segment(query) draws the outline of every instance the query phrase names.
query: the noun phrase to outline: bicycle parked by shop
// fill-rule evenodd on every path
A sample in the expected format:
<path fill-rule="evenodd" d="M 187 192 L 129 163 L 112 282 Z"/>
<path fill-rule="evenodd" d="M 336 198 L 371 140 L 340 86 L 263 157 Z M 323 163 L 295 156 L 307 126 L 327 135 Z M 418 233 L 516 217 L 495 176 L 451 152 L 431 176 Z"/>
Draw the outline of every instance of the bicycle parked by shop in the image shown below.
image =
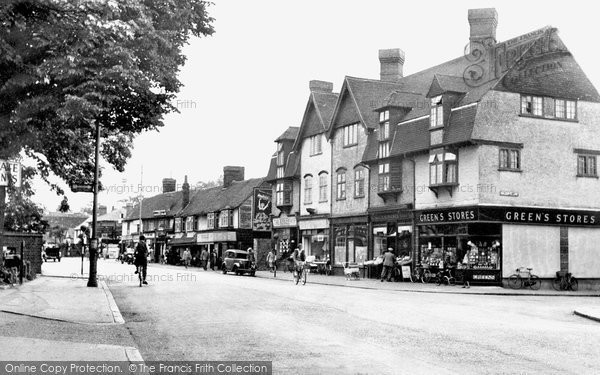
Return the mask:
<path fill-rule="evenodd" d="M 455 285 L 456 281 L 455 277 L 452 274 L 452 269 L 450 268 L 445 268 L 441 270 L 436 274 L 436 283 L 438 286 L 442 284 L 449 285 Z"/>
<path fill-rule="evenodd" d="M 526 287 L 528 287 L 533 290 L 538 290 L 541 286 L 541 281 L 538 276 L 531 274 L 532 268 L 527 268 L 521 267 L 516 269 L 516 273 L 510 276 L 508 282 L 509 287 L 513 289 L 520 289 Z"/>
<path fill-rule="evenodd" d="M 554 289 L 558 291 L 563 290 L 578 291 L 578 282 L 576 278 L 571 275 L 573 274 L 563 271 L 557 271 L 556 273 L 557 277 L 553 280 L 552 285 Z"/>

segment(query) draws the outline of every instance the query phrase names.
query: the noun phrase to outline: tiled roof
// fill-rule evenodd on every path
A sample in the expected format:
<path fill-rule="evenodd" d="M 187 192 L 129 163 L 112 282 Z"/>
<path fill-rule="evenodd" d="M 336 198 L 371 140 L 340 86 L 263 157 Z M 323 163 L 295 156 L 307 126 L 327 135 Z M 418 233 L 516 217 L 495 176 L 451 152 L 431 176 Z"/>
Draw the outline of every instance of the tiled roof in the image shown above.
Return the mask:
<path fill-rule="evenodd" d="M 400 124 L 396 126 L 396 134 L 390 152 L 391 155 L 409 154 L 410 153 L 426 150 L 429 148 L 429 131 L 428 131 L 430 123 L 429 118 L 425 118 L 417 120 L 404 124 Z"/>
<path fill-rule="evenodd" d="M 465 93 L 470 91 L 470 87 L 465 83 L 465 79 L 461 76 L 451 76 L 440 74 L 435 74 L 427 96 L 428 97 L 433 97 L 447 92 L 460 93 Z"/>
<path fill-rule="evenodd" d="M 198 191 L 190 200 L 190 204 L 185 209 L 180 212 L 178 216 L 200 215 L 221 210 L 227 207 L 233 209 L 240 206 L 253 193 L 253 189 L 260 186 L 265 182 L 265 178 L 257 178 L 241 181 L 234 181 L 228 188 L 218 187 Z"/>
<path fill-rule="evenodd" d="M 142 202 L 142 219 L 146 219 L 155 217 L 154 212 L 163 210 L 166 212 L 166 216 L 175 216 L 182 208 L 182 191 L 165 193 L 150 197 L 144 198 Z M 139 204 L 136 204 L 133 208 L 127 211 L 126 220 L 133 220 L 138 219 L 140 215 L 139 210 Z M 192 196 L 198 192 L 198 190 L 190 190 L 190 201 Z"/>
<path fill-rule="evenodd" d="M 49 228 L 57 227 L 66 228 L 79 228 L 90 216 L 86 214 L 80 213 L 72 213 L 50 212 L 50 213 L 43 215 L 42 219 L 47 221 L 49 225 Z"/>
<path fill-rule="evenodd" d="M 301 128 L 297 127 L 291 127 L 291 126 L 287 128 L 285 132 L 278 137 L 275 141 L 276 142 L 287 140 L 295 141 L 296 138 L 298 134 L 299 129 Z"/>
<path fill-rule="evenodd" d="M 454 144 L 468 141 L 472 138 L 473 127 L 475 123 L 475 118 L 477 111 L 477 105 L 472 105 L 464 108 L 452 111 L 449 120 L 448 124 L 444 129 L 443 141 L 444 145 Z"/>
<path fill-rule="evenodd" d="M 452 111 L 448 124 L 444 130 L 443 144 L 448 145 L 469 141 L 473 132 L 477 106 L 466 106 L 480 101 L 489 90 L 501 90 L 595 101 L 600 101 L 600 95 L 566 49 L 555 53 L 552 59 L 558 61 L 564 71 L 557 71 L 563 74 L 548 74 L 542 81 L 535 75 L 528 76 L 522 72 L 529 66 L 536 66 L 536 59 L 527 58 L 526 63 L 517 63 L 502 74 L 493 77 L 490 71 L 482 78 L 485 82 L 478 85 L 468 86 L 463 76 L 473 63 L 471 59 L 463 56 L 414 74 L 402 78 L 397 84 L 395 89 L 382 98 L 375 108 L 382 108 L 388 106 L 411 108 L 400 122 L 404 122 L 430 115 L 430 97 L 444 93 L 461 93 L 453 108 L 465 107 L 459 110 Z M 395 155 L 427 150 L 429 146 L 429 118 L 424 118 L 391 128 L 395 130 L 394 140 L 390 154 Z M 533 42 L 544 37 L 552 28 L 546 27 L 528 34 L 495 45 L 494 48 L 500 49 L 515 41 L 531 43 L 529 49 L 534 47 Z M 370 134 L 366 149 L 363 155 L 363 161 L 373 160 L 377 153 L 377 131 Z M 358 88 L 356 79 L 346 79 L 354 89 L 352 93 L 357 97 L 365 90 Z M 390 86 L 380 82 L 379 92 Z M 375 117 L 369 126 L 377 125 L 376 112 Z M 544 54 L 544 59 L 549 59 L 548 54 Z M 376 100 L 378 94 L 371 97 Z"/>
<path fill-rule="evenodd" d="M 319 113 L 322 121 L 323 131 L 327 130 L 331 122 L 335 107 L 339 94 L 337 93 L 331 93 L 315 92 L 311 94 L 315 103 Z"/>
<path fill-rule="evenodd" d="M 275 180 L 277 177 L 277 153 L 273 154 L 270 160 L 268 174 L 267 172 L 266 180 L 269 181 Z"/>
<path fill-rule="evenodd" d="M 286 164 L 285 173 L 285 177 L 287 178 L 292 177 L 296 177 L 299 172 L 300 162 L 300 156 L 297 152 L 293 151 L 288 155 L 288 159 Z"/>

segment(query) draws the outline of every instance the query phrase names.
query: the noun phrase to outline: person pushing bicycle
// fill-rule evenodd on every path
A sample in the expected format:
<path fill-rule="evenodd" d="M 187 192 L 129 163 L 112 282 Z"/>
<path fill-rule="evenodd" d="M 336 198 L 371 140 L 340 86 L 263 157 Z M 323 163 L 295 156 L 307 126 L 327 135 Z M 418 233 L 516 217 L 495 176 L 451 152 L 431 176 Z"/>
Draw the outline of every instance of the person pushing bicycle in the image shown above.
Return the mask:
<path fill-rule="evenodd" d="M 306 257 L 306 256 L 301 244 L 298 244 L 298 246 L 294 251 L 292 254 L 291 259 L 293 260 L 294 266 L 294 271 L 298 273 L 302 272 L 304 265 Z"/>

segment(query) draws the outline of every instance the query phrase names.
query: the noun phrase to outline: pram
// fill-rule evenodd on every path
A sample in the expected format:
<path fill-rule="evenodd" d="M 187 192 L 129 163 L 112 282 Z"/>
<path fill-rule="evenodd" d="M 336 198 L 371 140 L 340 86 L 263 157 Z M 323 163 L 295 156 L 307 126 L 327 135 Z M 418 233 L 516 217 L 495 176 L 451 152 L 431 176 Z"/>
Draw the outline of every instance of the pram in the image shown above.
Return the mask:
<path fill-rule="evenodd" d="M 360 273 L 359 264 L 355 263 L 344 262 L 344 274 L 347 280 L 353 279 L 358 280 L 360 279 Z"/>

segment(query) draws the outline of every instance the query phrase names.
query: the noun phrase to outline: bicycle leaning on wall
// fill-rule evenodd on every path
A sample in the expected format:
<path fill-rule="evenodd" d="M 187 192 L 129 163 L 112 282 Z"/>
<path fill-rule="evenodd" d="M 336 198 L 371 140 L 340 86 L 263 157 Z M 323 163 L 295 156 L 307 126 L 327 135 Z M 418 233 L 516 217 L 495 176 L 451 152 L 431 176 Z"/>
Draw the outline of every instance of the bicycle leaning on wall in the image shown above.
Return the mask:
<path fill-rule="evenodd" d="M 508 282 L 509 287 L 513 289 L 520 289 L 526 287 L 528 287 L 533 290 L 538 290 L 541 286 L 541 281 L 538 276 L 531 274 L 532 268 L 527 268 L 521 267 L 516 269 L 517 273 L 510 276 Z"/>
<path fill-rule="evenodd" d="M 552 285 L 554 289 L 558 291 L 563 290 L 578 291 L 578 282 L 576 278 L 572 276 L 572 274 L 565 271 L 557 271 L 556 274 L 557 277 L 553 280 Z"/>

